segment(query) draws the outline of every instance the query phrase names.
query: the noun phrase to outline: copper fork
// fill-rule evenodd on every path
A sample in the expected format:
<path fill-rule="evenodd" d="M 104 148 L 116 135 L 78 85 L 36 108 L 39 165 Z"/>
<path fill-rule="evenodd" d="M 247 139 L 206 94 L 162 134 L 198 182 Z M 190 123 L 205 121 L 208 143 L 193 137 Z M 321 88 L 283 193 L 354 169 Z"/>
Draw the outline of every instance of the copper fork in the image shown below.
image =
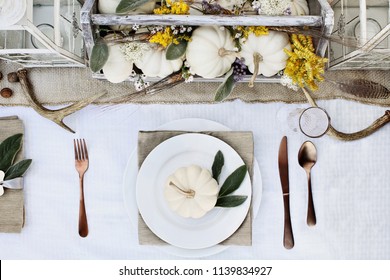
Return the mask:
<path fill-rule="evenodd" d="M 88 226 L 86 213 L 84 201 L 84 175 L 88 168 L 89 164 L 88 153 L 86 144 L 84 139 L 74 139 L 75 162 L 75 166 L 78 173 L 79 173 L 80 191 L 79 215 L 79 235 L 82 237 L 86 237 L 88 234 Z"/>

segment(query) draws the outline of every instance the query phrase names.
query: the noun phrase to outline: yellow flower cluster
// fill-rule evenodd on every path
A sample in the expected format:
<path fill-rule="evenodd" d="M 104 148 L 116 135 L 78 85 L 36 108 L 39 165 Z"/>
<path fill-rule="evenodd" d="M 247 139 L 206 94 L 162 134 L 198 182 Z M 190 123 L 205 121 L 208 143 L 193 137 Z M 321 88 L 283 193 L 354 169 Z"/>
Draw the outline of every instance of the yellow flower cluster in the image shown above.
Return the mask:
<path fill-rule="evenodd" d="M 238 32 L 242 34 L 242 37 L 247 39 L 250 33 L 252 33 L 256 36 L 266 35 L 270 32 L 268 32 L 268 28 L 264 26 L 237 26 L 236 29 Z"/>
<path fill-rule="evenodd" d="M 173 0 L 166 0 L 164 5 L 164 3 L 163 2 L 160 8 L 154 9 L 154 14 L 175 14 L 180 15 L 189 14 L 189 9 L 190 9 L 189 5 L 182 0 L 177 1 Z"/>
<path fill-rule="evenodd" d="M 154 43 L 159 44 L 165 48 L 173 42 L 176 44 L 178 44 L 178 43 L 177 39 L 175 39 L 171 29 L 170 27 L 166 27 L 163 31 L 160 31 L 153 35 L 149 40 L 150 43 Z"/>
<path fill-rule="evenodd" d="M 286 67 L 283 73 L 288 76 L 292 79 L 293 83 L 301 87 L 308 86 L 312 90 L 316 90 L 319 88 L 315 81 L 322 81 L 325 79 L 321 76 L 324 72 L 325 64 L 327 61 L 327 59 L 316 55 L 311 36 L 292 34 L 291 37 L 292 47 L 292 51 L 285 49 L 285 53 L 289 56 Z"/>
<path fill-rule="evenodd" d="M 175 44 L 179 44 L 179 40 L 183 40 L 190 41 L 191 39 L 189 36 L 185 35 L 174 35 L 172 31 L 171 27 L 167 27 L 162 31 L 156 32 L 156 34 L 152 35 L 150 39 L 149 40 L 150 43 L 154 43 L 159 44 L 164 48 L 168 47 L 171 43 Z"/>

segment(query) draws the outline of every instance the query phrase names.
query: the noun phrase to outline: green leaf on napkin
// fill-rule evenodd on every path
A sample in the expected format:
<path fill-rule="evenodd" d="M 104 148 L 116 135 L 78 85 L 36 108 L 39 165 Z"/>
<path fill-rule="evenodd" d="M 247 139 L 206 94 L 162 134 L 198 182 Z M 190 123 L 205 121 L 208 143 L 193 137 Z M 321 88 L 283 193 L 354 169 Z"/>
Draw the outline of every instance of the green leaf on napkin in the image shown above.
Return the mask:
<path fill-rule="evenodd" d="M 131 11 L 137 8 L 150 1 L 151 0 L 121 0 L 116 9 L 116 13 L 126 13 Z"/>
<path fill-rule="evenodd" d="M 0 145 L 0 170 L 4 171 L 4 172 L 8 170 L 14 161 L 16 155 L 21 148 L 23 134 L 16 134 L 14 135 L 9 137 L 3 141 Z"/>
<path fill-rule="evenodd" d="M 32 161 L 31 159 L 26 159 L 19 162 L 12 166 L 6 171 L 4 180 L 10 180 L 15 178 L 22 177 L 26 171 L 29 167 Z"/>
<path fill-rule="evenodd" d="M 231 195 L 229 196 L 223 196 L 218 198 L 215 206 L 218 207 L 235 207 L 240 205 L 246 201 L 247 197 L 248 196 L 238 195 Z"/>
<path fill-rule="evenodd" d="M 245 177 L 247 172 L 247 168 L 246 165 L 243 165 L 238 168 L 230 175 L 227 178 L 223 184 L 219 192 L 218 197 L 220 197 L 228 195 L 232 193 L 236 190 L 238 189 Z"/>
<path fill-rule="evenodd" d="M 235 84 L 233 72 L 233 69 L 231 69 L 225 76 L 225 78 L 223 82 L 219 86 L 215 94 L 215 101 L 219 101 L 218 102 L 222 101 L 230 95 L 234 88 Z"/>
<path fill-rule="evenodd" d="M 108 47 L 106 43 L 103 39 L 98 39 L 94 46 L 93 47 L 91 52 L 90 63 L 90 68 L 93 72 L 97 72 L 101 70 L 107 61 L 108 59 L 109 54 Z"/>
<path fill-rule="evenodd" d="M 218 151 L 215 156 L 214 161 L 212 167 L 212 175 L 213 177 L 217 182 L 218 183 L 219 178 L 222 168 L 224 165 L 224 157 L 221 151 Z"/>
<path fill-rule="evenodd" d="M 179 42 L 178 44 L 172 43 L 167 47 L 166 54 L 166 59 L 169 60 L 175 60 L 180 58 L 181 57 L 182 57 L 186 50 L 187 49 L 188 41 L 187 41 L 183 39 L 181 41 L 179 38 Z"/>

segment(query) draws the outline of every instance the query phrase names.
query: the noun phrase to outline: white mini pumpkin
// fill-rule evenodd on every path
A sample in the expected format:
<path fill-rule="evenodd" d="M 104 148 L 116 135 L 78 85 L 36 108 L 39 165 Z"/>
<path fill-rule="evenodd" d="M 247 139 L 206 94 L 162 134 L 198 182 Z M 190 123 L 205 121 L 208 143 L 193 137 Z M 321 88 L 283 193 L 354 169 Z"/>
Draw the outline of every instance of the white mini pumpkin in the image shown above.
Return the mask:
<path fill-rule="evenodd" d="M 247 1 L 245 0 L 216 0 L 216 4 L 218 4 L 223 8 L 232 11 L 235 6 L 237 7 L 241 7 Z"/>
<path fill-rule="evenodd" d="M 269 31 L 268 35 L 257 36 L 252 33 L 249 35 L 247 40 L 242 44 L 241 55 L 245 60 L 245 63 L 248 67 L 248 69 L 253 75 L 249 86 L 253 86 L 253 83 L 256 76 L 261 74 L 267 77 L 273 76 L 286 67 L 288 57 L 284 50 L 285 49 L 291 50 L 291 47 L 289 37 L 286 33 L 274 31 Z"/>
<path fill-rule="evenodd" d="M 121 49 L 120 44 L 116 44 L 112 45 L 108 44 L 108 53 L 109 53 L 107 61 L 102 69 L 105 77 L 107 80 L 113 83 L 119 83 L 127 79 L 131 73 L 133 69 L 133 63 L 125 59 L 125 57 Z M 110 34 L 105 37 L 105 39 L 109 39 L 118 35 Z"/>
<path fill-rule="evenodd" d="M 222 27 L 216 26 L 202 26 L 195 29 L 188 44 L 186 54 L 187 61 L 191 68 L 191 72 L 205 78 L 214 78 L 223 75 L 229 70 L 237 55 L 235 46 L 232 38 L 228 30 Z"/>
<path fill-rule="evenodd" d="M 116 13 L 116 9 L 121 0 L 99 0 L 98 3 L 98 9 L 101 14 L 114 14 Z M 149 1 L 134 10 L 127 13 L 125 14 L 151 14 L 156 5 L 156 1 Z M 114 30 L 122 30 L 130 27 L 126 25 L 115 25 L 113 26 L 109 26 Z"/>
<path fill-rule="evenodd" d="M 308 15 L 309 13 L 309 9 L 308 5 L 307 0 L 289 0 L 291 1 L 290 6 L 291 11 L 291 15 L 301 16 L 304 15 Z"/>
<path fill-rule="evenodd" d="M 148 77 L 158 77 L 163 78 L 179 70 L 183 63 L 183 59 L 181 58 L 174 60 L 166 60 L 166 49 L 159 48 L 158 46 L 152 46 L 150 49 L 144 52 L 141 59 L 136 62 L 136 66 Z"/>
<path fill-rule="evenodd" d="M 218 183 L 212 176 L 209 170 L 208 170 L 196 165 L 192 165 L 187 167 L 182 167 L 178 169 L 171 175 L 167 179 L 164 190 L 164 196 L 171 210 L 175 211 L 178 214 L 183 217 L 200 218 L 203 216 L 215 206 L 219 190 Z"/>

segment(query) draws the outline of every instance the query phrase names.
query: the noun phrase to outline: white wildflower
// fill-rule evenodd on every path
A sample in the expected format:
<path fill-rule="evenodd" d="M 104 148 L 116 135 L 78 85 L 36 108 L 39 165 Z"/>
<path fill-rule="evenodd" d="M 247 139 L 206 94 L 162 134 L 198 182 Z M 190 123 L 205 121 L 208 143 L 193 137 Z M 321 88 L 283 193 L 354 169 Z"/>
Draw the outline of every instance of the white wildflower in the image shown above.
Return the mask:
<path fill-rule="evenodd" d="M 146 88 L 150 86 L 150 82 L 144 82 L 144 88 Z"/>
<path fill-rule="evenodd" d="M 194 79 L 193 75 L 188 76 L 185 80 L 185 83 L 189 83 L 193 81 Z"/>
<path fill-rule="evenodd" d="M 140 27 L 139 24 L 135 23 L 134 23 L 132 27 L 133 30 L 137 31 L 139 28 Z"/>
<path fill-rule="evenodd" d="M 192 31 L 192 27 L 187 27 L 187 32 L 191 32 Z"/>
<path fill-rule="evenodd" d="M 133 69 L 130 75 L 130 77 L 134 78 L 137 74 Z"/>
<path fill-rule="evenodd" d="M 150 50 L 150 46 L 148 44 L 136 42 L 132 42 L 130 43 L 126 43 L 121 46 L 121 51 L 122 51 L 124 55 L 126 60 L 129 61 L 136 63 L 142 60 L 144 53 Z"/>
<path fill-rule="evenodd" d="M 290 0 L 258 0 L 260 4 L 260 6 L 258 9 L 258 14 L 267 15 L 283 15 L 287 12 L 286 11 L 290 6 Z"/>
<path fill-rule="evenodd" d="M 174 30 L 173 30 L 172 34 L 175 35 L 177 35 L 179 32 L 180 31 L 176 29 Z"/>
<path fill-rule="evenodd" d="M 252 2 L 252 6 L 253 10 L 255 10 L 259 9 L 261 4 L 259 3 L 261 2 L 256 0 Z"/>

